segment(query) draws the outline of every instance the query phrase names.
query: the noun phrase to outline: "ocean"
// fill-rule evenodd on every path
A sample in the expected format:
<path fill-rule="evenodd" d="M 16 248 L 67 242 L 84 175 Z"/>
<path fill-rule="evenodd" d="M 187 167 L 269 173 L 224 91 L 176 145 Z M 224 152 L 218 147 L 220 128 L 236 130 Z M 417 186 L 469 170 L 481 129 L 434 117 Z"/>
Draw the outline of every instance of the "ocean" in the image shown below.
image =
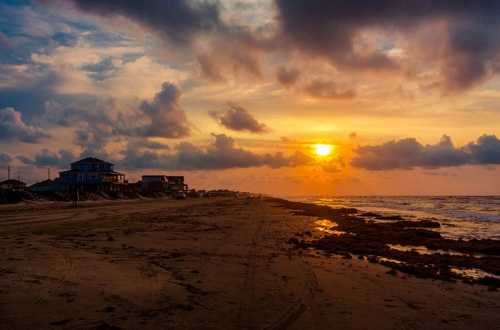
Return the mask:
<path fill-rule="evenodd" d="M 352 196 L 348 197 L 310 197 L 292 198 L 292 200 L 330 206 L 336 208 L 340 207 L 355 208 L 362 211 L 379 213 L 385 215 L 401 215 L 409 220 L 433 220 L 441 223 L 441 228 L 437 230 L 445 237 L 453 239 L 500 239 L 500 196 L 399 196 L 395 197 L 383 196 Z"/>

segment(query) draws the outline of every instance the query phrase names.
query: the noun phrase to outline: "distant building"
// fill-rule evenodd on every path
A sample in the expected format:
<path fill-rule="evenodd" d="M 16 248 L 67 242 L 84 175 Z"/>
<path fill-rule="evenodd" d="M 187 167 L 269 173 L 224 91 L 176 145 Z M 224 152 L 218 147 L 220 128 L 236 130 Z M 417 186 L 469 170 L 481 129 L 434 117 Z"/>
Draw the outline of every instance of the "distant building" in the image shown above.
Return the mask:
<path fill-rule="evenodd" d="M 63 190 L 62 184 L 57 181 L 48 179 L 34 184 L 29 187 L 29 190 L 36 193 L 41 193 L 56 192 L 62 190 Z"/>
<path fill-rule="evenodd" d="M 170 192 L 187 191 L 188 187 L 184 182 L 184 176 L 177 176 L 155 175 L 144 175 L 142 177 L 141 190 L 148 192 Z"/>
<path fill-rule="evenodd" d="M 92 157 L 87 157 L 71 164 L 71 169 L 69 170 L 60 172 L 59 175 L 58 182 L 67 185 L 91 185 L 114 184 L 121 184 L 125 183 L 125 175 L 119 172 L 114 172 L 114 164 Z"/>
<path fill-rule="evenodd" d="M 144 175 L 142 176 L 141 185 L 141 190 L 147 192 L 166 192 L 168 189 L 168 181 L 167 176 L 163 175 Z"/>
<path fill-rule="evenodd" d="M 188 185 L 184 183 L 184 176 L 167 176 L 168 184 L 170 192 L 171 191 L 176 191 L 174 192 L 181 191 L 187 191 L 188 189 Z"/>
<path fill-rule="evenodd" d="M 18 180 L 13 179 L 9 179 L 0 182 L 0 189 L 16 191 L 21 191 L 25 189 L 26 187 L 26 183 L 23 182 Z"/>

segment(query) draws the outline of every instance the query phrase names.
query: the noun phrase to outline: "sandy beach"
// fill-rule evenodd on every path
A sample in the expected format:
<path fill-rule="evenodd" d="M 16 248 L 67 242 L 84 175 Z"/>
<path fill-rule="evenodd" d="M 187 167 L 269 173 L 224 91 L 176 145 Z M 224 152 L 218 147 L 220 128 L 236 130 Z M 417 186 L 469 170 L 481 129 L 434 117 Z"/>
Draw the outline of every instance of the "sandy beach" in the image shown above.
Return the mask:
<path fill-rule="evenodd" d="M 348 255 L 324 250 L 322 238 L 325 234 L 318 225 L 319 217 L 310 212 L 297 212 L 297 206 L 267 198 L 247 197 L 219 197 L 181 200 L 162 199 L 86 202 L 76 209 L 65 203 L 36 203 L 0 206 L 0 329 L 341 329 L 497 329 L 500 322 L 500 291 L 486 285 L 417 277 L 390 267 Z M 350 226 L 347 220 L 340 225 Z"/>

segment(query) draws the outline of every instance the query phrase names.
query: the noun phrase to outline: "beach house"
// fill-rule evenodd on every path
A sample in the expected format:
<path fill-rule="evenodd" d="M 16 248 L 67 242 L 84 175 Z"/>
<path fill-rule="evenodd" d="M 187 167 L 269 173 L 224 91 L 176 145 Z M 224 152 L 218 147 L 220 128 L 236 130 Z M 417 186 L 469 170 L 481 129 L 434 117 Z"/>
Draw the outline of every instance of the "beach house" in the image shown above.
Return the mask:
<path fill-rule="evenodd" d="M 187 191 L 188 187 L 184 182 L 184 176 L 178 176 L 156 175 L 142 175 L 141 190 L 147 192 L 177 192 L 181 191 L 183 192 Z"/>
<path fill-rule="evenodd" d="M 125 175 L 122 173 L 114 171 L 114 164 L 92 157 L 88 157 L 72 163 L 70 170 L 60 172 L 57 181 L 62 184 L 69 185 L 105 187 L 108 187 L 125 183 Z"/>
<path fill-rule="evenodd" d="M 141 185 L 141 190 L 144 192 L 166 192 L 168 189 L 168 180 L 166 176 L 164 175 L 144 175 L 142 176 Z"/>
<path fill-rule="evenodd" d="M 184 176 L 167 176 L 169 190 L 173 192 L 177 192 L 182 191 L 184 192 L 188 190 L 188 185 L 184 183 Z"/>
<path fill-rule="evenodd" d="M 9 179 L 0 182 L 0 189 L 15 191 L 21 191 L 25 189 L 27 184 L 19 180 L 13 179 Z"/>

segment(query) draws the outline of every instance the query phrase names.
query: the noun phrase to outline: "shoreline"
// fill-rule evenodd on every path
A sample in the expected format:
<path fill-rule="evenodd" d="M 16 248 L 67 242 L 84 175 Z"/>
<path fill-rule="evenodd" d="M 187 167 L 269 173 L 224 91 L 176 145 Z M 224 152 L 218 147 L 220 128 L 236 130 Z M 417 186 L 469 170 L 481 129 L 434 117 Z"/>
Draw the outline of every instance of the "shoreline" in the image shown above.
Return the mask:
<path fill-rule="evenodd" d="M 488 286 L 421 278 L 390 268 L 380 262 L 373 263 L 340 253 L 327 253 L 325 249 L 288 243 L 292 237 L 310 243 L 324 238 L 326 232 L 318 229 L 316 211 L 313 207 L 273 198 L 272 197 L 221 197 L 180 200 L 154 199 L 130 203 L 112 202 L 95 202 L 87 207 L 77 208 L 49 205 L 20 209 L 0 208 L 0 217 L 9 223 L 0 224 L 0 322 L 10 329 L 63 329 L 68 328 L 91 329 L 197 329 L 201 328 L 250 329 L 302 329 L 306 328 L 381 329 L 495 329 L 500 322 L 500 293 Z M 325 214 L 333 211 L 320 208 Z"/>
<path fill-rule="evenodd" d="M 307 239 L 309 235 L 299 234 L 290 239 L 290 243 L 299 248 L 312 248 L 350 258 L 355 256 L 373 263 L 380 263 L 393 269 L 424 278 L 431 278 L 449 281 L 460 280 L 470 283 L 484 284 L 493 289 L 500 287 L 500 241 L 491 239 L 456 240 L 445 238 L 435 230 L 441 227 L 438 221 L 407 219 L 402 215 L 384 216 L 371 212 L 363 212 L 353 208 L 336 208 L 308 203 L 276 199 L 277 203 L 299 215 L 304 215 L 326 219 L 331 222 L 323 229 L 327 230 L 335 229 L 333 233 L 319 238 Z M 386 220 L 382 222 L 373 221 L 373 218 Z M 419 252 L 419 248 L 426 248 L 425 253 Z M 471 277 L 476 269 L 477 278 Z"/>

